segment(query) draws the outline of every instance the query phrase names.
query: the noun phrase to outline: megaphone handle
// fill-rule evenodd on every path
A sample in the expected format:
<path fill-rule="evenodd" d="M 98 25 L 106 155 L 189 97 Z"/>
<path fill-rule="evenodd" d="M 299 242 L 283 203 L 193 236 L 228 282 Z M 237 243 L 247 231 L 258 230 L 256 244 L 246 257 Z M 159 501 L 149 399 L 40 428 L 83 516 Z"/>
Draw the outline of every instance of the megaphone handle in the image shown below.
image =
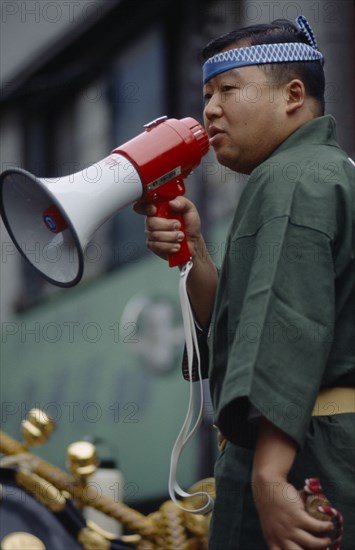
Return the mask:
<path fill-rule="evenodd" d="M 156 204 L 157 210 L 157 216 L 168 219 L 176 219 L 180 222 L 181 226 L 181 230 L 185 236 L 183 240 L 180 244 L 181 246 L 179 251 L 170 255 L 169 256 L 169 266 L 174 267 L 179 266 L 191 260 L 191 254 L 189 250 L 186 238 L 185 231 L 184 223 L 182 215 L 176 213 L 172 211 L 169 205 L 168 201 L 164 202 L 160 202 Z"/>

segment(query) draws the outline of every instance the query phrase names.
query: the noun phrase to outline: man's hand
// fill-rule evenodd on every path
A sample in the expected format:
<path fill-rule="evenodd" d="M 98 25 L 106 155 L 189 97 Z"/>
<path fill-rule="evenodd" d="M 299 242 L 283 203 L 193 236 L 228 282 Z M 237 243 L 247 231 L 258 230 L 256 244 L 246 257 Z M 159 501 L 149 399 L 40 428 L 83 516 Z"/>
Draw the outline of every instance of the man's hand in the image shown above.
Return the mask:
<path fill-rule="evenodd" d="M 201 327 L 206 327 L 210 321 L 218 279 L 217 269 L 211 259 L 201 232 L 201 224 L 199 215 L 193 203 L 183 196 L 179 197 L 169 202 L 171 210 L 182 216 L 184 222 L 186 239 L 193 262 L 193 267 L 189 274 L 187 285 L 188 292 L 195 316 Z M 163 259 L 168 259 L 169 255 L 177 252 L 180 248 L 180 243 L 185 236 L 181 231 L 181 225 L 178 220 L 161 218 L 156 216 L 157 208 L 152 204 L 144 205 L 138 204 L 133 207 L 137 213 L 146 214 L 146 242 L 149 249 Z"/>
<path fill-rule="evenodd" d="M 318 520 L 311 517 L 306 511 L 300 493 L 284 479 L 275 479 L 263 482 L 253 483 L 253 492 L 263 534 L 270 550 L 302 550 L 307 549 L 322 550 L 328 548 L 332 540 L 326 534 L 334 528 L 332 522 Z"/>
<path fill-rule="evenodd" d="M 184 235 L 181 230 L 181 224 L 178 220 L 161 218 L 156 216 L 157 210 L 156 206 L 152 204 L 142 205 L 138 204 L 134 206 L 136 213 L 146 214 L 146 244 L 155 254 L 167 260 L 169 255 L 177 252 L 180 248 Z M 192 258 L 196 253 L 197 244 L 201 238 L 201 225 L 199 215 L 193 203 L 184 197 L 179 197 L 169 202 L 171 210 L 182 216 L 184 221 L 187 242 Z"/>
<path fill-rule="evenodd" d="M 327 535 L 333 528 L 332 521 L 324 521 L 312 518 L 306 511 L 301 494 L 286 479 L 294 461 L 297 450 L 297 446 L 294 441 L 265 418 L 261 418 L 258 439 L 255 452 L 253 465 L 252 484 L 253 493 L 264 537 L 268 546 L 269 550 L 324 550 L 330 545 L 331 539 Z"/>

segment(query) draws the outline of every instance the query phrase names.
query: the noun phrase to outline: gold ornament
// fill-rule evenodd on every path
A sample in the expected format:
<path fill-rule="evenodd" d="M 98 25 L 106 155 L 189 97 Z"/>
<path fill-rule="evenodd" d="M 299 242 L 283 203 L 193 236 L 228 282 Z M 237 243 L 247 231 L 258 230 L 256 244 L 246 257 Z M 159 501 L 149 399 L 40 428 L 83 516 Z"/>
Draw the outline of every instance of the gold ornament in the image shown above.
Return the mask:
<path fill-rule="evenodd" d="M 79 441 L 69 445 L 67 452 L 67 459 L 68 467 L 75 477 L 83 480 L 90 476 L 97 470 L 98 464 L 96 453 L 96 447 L 92 443 L 85 441 Z"/>
<path fill-rule="evenodd" d="M 317 495 L 307 495 L 305 502 L 305 506 L 306 510 L 313 518 L 318 519 L 324 521 L 328 521 L 331 519 L 330 516 L 318 510 L 319 507 L 323 507 L 330 506 L 329 501 L 325 497 L 321 497 Z"/>
<path fill-rule="evenodd" d="M 40 502 L 50 509 L 53 512 L 59 512 L 63 510 L 67 501 L 60 491 L 60 490 L 50 483 L 36 474 L 27 470 L 21 469 L 15 473 L 15 478 L 18 485 L 23 487 L 30 493 Z"/>
<path fill-rule="evenodd" d="M 48 440 L 55 427 L 55 422 L 45 413 L 39 409 L 34 408 L 30 410 L 25 420 L 22 421 L 21 426 L 26 449 L 31 446 L 41 444 Z"/>
<path fill-rule="evenodd" d="M 45 546 L 41 540 L 37 537 L 29 533 L 25 532 L 14 532 L 4 537 L 1 542 L 1 550 L 46 550 Z"/>
<path fill-rule="evenodd" d="M 100 534 L 96 531 L 94 531 L 89 528 L 85 527 L 86 528 L 81 529 L 78 535 L 78 542 L 83 546 L 85 550 L 110 550 L 110 542 L 106 539 Z"/>

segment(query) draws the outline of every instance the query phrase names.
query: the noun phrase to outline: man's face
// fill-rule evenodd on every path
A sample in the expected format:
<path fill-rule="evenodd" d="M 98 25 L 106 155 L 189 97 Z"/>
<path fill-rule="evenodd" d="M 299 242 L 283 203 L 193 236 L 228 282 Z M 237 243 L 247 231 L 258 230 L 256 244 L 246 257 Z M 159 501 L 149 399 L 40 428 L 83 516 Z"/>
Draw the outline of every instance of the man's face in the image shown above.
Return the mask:
<path fill-rule="evenodd" d="M 284 86 L 276 86 L 264 72 L 256 66 L 247 66 L 222 73 L 213 78 L 204 85 L 204 123 L 219 162 L 224 165 L 236 171 L 248 174 L 269 156 L 276 147 L 287 137 L 284 132 L 285 114 Z"/>

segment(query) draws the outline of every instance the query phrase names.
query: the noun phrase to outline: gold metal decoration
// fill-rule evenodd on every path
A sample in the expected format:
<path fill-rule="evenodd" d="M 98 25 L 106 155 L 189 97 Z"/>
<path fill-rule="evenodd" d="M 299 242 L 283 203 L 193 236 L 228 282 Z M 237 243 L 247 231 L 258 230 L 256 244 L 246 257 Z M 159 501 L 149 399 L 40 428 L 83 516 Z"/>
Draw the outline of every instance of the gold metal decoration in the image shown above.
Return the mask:
<path fill-rule="evenodd" d="M 27 470 L 21 470 L 21 469 L 16 472 L 15 479 L 18 485 L 24 488 L 36 498 L 40 502 L 53 512 L 60 512 L 65 508 L 66 500 L 60 491 L 53 485 L 36 474 Z"/>
<path fill-rule="evenodd" d="M 48 440 L 56 426 L 54 421 L 44 412 L 36 408 L 32 408 L 29 412 L 25 420 L 21 422 L 22 433 L 25 443 L 25 448 L 41 444 Z"/>
<path fill-rule="evenodd" d="M 319 507 L 325 507 L 330 506 L 329 501 L 324 497 L 322 498 L 317 495 L 308 495 L 305 501 L 305 506 L 306 510 L 313 518 L 325 521 L 329 521 L 330 517 L 326 514 L 318 510 Z"/>
<path fill-rule="evenodd" d="M 13 456 L 19 454 L 26 460 L 26 465 L 31 464 L 31 470 L 63 492 L 67 493 L 82 505 L 90 506 L 115 519 L 121 523 L 131 531 L 142 536 L 142 538 L 154 539 L 156 532 L 156 526 L 148 517 L 133 509 L 123 503 L 117 502 L 103 495 L 98 496 L 96 490 L 92 487 L 83 485 L 81 481 L 68 474 L 57 467 L 50 464 L 44 460 L 29 452 L 25 453 L 25 447 L 6 433 L 0 431 L 0 452 L 4 454 Z"/>
<path fill-rule="evenodd" d="M 82 545 L 85 550 L 110 550 L 110 542 L 100 534 L 96 531 L 92 531 L 90 528 L 84 527 L 86 528 L 81 529 L 78 535 L 78 542 Z"/>
<path fill-rule="evenodd" d="M 166 501 L 160 506 L 161 516 L 161 524 L 160 522 L 161 529 L 160 534 L 164 541 L 166 550 L 174 550 L 178 548 L 182 550 L 187 550 L 187 535 L 184 523 L 184 512 L 171 501 Z"/>
<path fill-rule="evenodd" d="M 73 474 L 77 478 L 84 480 L 91 475 L 97 470 L 98 464 L 95 445 L 87 441 L 78 441 L 69 445 L 67 452 L 67 460 L 68 468 Z"/>
<path fill-rule="evenodd" d="M 46 550 L 45 546 L 41 540 L 37 537 L 29 533 L 28 532 L 14 532 L 4 537 L 1 542 L 1 550 Z"/>
<path fill-rule="evenodd" d="M 211 513 L 203 515 L 201 514 L 192 514 L 188 512 L 185 512 L 185 521 L 186 527 L 191 533 L 197 537 L 198 541 L 198 550 L 207 550 L 208 546 L 208 535 Z M 206 478 L 201 480 L 189 488 L 188 493 L 192 494 L 200 492 L 209 494 L 213 498 L 215 498 L 215 482 L 214 478 Z M 192 496 L 185 499 L 183 503 L 185 508 L 192 509 L 197 509 L 203 507 L 206 503 L 206 496 L 201 495 L 197 496 Z"/>
<path fill-rule="evenodd" d="M 22 424 L 25 443 L 20 443 L 5 433 L 0 431 L 0 453 L 7 455 L 1 459 L 0 466 L 17 468 L 15 478 L 17 483 L 54 512 L 60 512 L 66 506 L 66 499 L 71 497 L 80 508 L 89 506 L 120 522 L 128 532 L 121 537 L 122 541 L 128 542 L 137 550 L 207 550 L 208 530 L 211 513 L 207 515 L 193 514 L 184 511 L 171 500 L 164 501 L 158 509 L 147 516 L 121 502 L 117 502 L 97 492 L 86 480 L 97 468 L 96 448 L 93 444 L 83 440 L 70 445 L 67 452 L 67 462 L 70 473 L 65 472 L 28 451 L 30 445 L 41 443 L 47 439 L 55 425 L 34 408 Z M 88 521 L 78 536 L 78 540 L 85 550 L 108 550 L 116 536 Z M 1 550 L 44 550 L 43 543 L 38 539 L 40 546 L 30 546 L 31 542 L 20 538 L 26 535 L 33 536 L 26 533 L 14 533 L 15 538 L 2 541 Z M 191 487 L 188 493 L 207 492 L 211 497 L 215 496 L 214 478 L 206 478 Z M 192 510 L 200 508 L 205 504 L 205 496 L 192 496 L 183 500 L 183 506 Z M 3 545 L 4 541 L 8 546 Z"/>
<path fill-rule="evenodd" d="M 117 535 L 108 531 L 104 529 L 93 521 L 88 519 L 86 523 L 88 528 L 93 531 L 98 533 L 106 539 L 112 541 L 116 539 Z M 123 541 L 128 544 L 134 545 L 138 544 L 141 540 L 141 536 L 136 534 L 131 535 L 124 535 L 119 538 Z"/>

